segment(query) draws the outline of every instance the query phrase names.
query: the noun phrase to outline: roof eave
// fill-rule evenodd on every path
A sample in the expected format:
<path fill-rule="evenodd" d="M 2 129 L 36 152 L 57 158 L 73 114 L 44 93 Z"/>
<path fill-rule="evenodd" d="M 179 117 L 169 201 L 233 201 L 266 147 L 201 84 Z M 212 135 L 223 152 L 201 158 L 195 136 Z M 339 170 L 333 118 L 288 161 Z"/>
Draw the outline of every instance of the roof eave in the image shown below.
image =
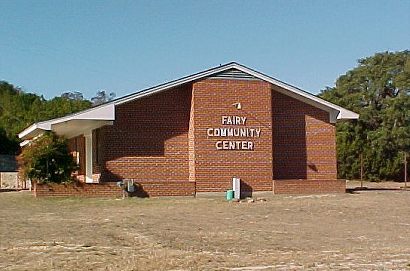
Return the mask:
<path fill-rule="evenodd" d="M 35 136 L 37 135 L 41 132 L 39 131 L 47 131 L 51 130 L 51 123 L 48 121 L 44 121 L 46 122 L 41 122 L 35 123 L 24 130 L 18 134 L 18 137 L 22 139 L 28 139 L 30 138 L 30 135 L 35 134 Z M 31 136 L 31 137 L 35 137 L 33 136 Z"/>
<path fill-rule="evenodd" d="M 339 114 L 337 118 L 339 120 L 346 120 L 357 119 L 361 116 L 360 115 L 354 112 L 343 108 L 344 109 L 341 109 Z"/>
<path fill-rule="evenodd" d="M 66 116 L 59 118 L 53 119 L 46 121 L 35 123 L 24 130 L 18 134 L 19 138 L 25 140 L 30 139 L 45 131 L 49 131 L 53 130 L 54 125 L 62 123 L 67 122 L 78 120 L 103 121 L 115 121 L 115 104 L 104 104 L 104 105 L 89 109 L 85 110 Z"/>

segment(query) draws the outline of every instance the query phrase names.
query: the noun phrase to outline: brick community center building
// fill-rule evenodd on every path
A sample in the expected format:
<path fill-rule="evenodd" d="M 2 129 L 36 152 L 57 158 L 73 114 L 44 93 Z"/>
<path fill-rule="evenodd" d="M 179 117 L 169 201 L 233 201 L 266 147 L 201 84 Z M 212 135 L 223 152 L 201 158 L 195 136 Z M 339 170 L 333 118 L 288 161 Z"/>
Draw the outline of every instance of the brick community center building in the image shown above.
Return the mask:
<path fill-rule="evenodd" d="M 292 86 L 237 63 L 229 63 L 129 95 L 71 115 L 33 124 L 18 135 L 26 144 L 46 131 L 52 131 L 69 139 L 69 147 L 80 167 L 77 176 L 82 183 L 69 185 L 35 185 L 34 190 L 37 196 L 65 196 L 69 195 L 92 196 L 120 196 L 123 192 L 117 185 L 118 181 L 133 182 L 136 188 L 135 195 L 150 196 L 194 195 L 199 192 L 210 192 L 225 191 L 232 188 L 232 177 L 240 178 L 242 191 L 272 191 L 276 193 L 329 193 L 345 191 L 345 180 L 337 180 L 335 125 L 338 120 L 357 119 L 357 114 Z"/>

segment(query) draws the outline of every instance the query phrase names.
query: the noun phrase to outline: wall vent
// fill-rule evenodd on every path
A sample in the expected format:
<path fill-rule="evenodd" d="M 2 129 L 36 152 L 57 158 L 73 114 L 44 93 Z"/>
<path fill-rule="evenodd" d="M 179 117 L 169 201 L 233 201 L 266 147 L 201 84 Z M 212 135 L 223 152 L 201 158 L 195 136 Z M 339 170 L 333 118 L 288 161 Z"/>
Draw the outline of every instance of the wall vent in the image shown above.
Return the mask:
<path fill-rule="evenodd" d="M 259 79 L 249 74 L 233 68 L 213 75 L 206 78 L 213 79 L 223 79 L 250 80 L 259 80 Z"/>

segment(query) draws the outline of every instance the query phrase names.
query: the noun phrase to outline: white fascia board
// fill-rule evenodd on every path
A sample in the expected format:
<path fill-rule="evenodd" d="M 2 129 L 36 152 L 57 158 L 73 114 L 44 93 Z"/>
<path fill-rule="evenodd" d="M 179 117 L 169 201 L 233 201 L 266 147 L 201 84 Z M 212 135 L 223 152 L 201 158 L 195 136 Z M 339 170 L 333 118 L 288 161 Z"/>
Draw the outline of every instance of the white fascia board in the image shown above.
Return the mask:
<path fill-rule="evenodd" d="M 36 122 L 35 124 L 33 124 L 18 134 L 18 137 L 21 138 L 22 138 L 31 133 L 36 129 L 37 129 L 38 125 Z"/>
<path fill-rule="evenodd" d="M 112 103 L 102 105 L 82 111 L 64 117 L 53 119 L 46 121 L 36 123 L 32 125 L 18 134 L 19 138 L 26 139 L 30 138 L 30 135 L 35 135 L 40 132 L 38 130 L 48 131 L 52 130 L 52 125 L 53 125 L 74 120 L 102 120 L 111 121 L 115 120 L 115 105 Z"/>
<path fill-rule="evenodd" d="M 79 112 L 74 114 L 59 118 L 55 119 L 52 119 L 48 121 L 51 125 L 68 121 L 73 120 L 115 120 L 115 108 L 114 104 L 109 103 L 111 104 L 106 104 L 82 111 Z"/>
<path fill-rule="evenodd" d="M 21 146 L 19 147 L 24 147 L 25 146 L 31 142 L 31 140 L 26 140 L 22 141 L 19 145 Z"/>
<path fill-rule="evenodd" d="M 39 133 L 39 130 L 47 131 L 51 130 L 51 124 L 49 121 L 45 121 L 43 122 L 35 123 L 20 133 L 18 135 L 19 138 L 24 138 L 29 135 L 35 132 Z"/>
<path fill-rule="evenodd" d="M 337 118 L 340 119 L 357 119 L 359 118 L 359 114 L 358 114 L 354 112 L 341 107 L 340 108 L 340 112 Z"/>
<path fill-rule="evenodd" d="M 43 135 L 43 133 L 41 133 L 36 136 L 34 138 L 25 140 L 19 144 L 22 148 L 23 147 L 31 143 Z"/>

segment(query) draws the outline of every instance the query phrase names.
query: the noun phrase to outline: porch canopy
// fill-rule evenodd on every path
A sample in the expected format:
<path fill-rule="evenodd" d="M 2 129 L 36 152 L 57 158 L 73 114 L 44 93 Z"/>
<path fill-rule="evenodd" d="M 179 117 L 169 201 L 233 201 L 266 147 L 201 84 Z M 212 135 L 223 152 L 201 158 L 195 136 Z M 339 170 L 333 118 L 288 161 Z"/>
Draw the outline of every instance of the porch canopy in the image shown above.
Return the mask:
<path fill-rule="evenodd" d="M 115 119 L 115 108 L 114 104 L 107 104 L 107 105 L 96 107 L 63 117 L 35 123 L 30 126 L 17 135 L 24 140 L 21 145 L 25 145 L 24 141 L 30 141 L 46 131 L 52 131 L 61 136 L 68 138 L 72 138 L 82 134 L 85 134 L 93 130 L 106 125 L 111 125 Z"/>
<path fill-rule="evenodd" d="M 92 155 L 92 131 L 106 125 L 112 125 L 115 118 L 115 106 L 112 102 L 107 104 L 96 107 L 63 117 L 41 122 L 35 123 L 18 134 L 19 138 L 25 140 L 19 144 L 23 147 L 40 136 L 46 131 L 53 131 L 58 135 L 69 139 L 83 134 L 85 138 L 85 160 L 86 182 L 90 183 L 93 182 Z"/>

